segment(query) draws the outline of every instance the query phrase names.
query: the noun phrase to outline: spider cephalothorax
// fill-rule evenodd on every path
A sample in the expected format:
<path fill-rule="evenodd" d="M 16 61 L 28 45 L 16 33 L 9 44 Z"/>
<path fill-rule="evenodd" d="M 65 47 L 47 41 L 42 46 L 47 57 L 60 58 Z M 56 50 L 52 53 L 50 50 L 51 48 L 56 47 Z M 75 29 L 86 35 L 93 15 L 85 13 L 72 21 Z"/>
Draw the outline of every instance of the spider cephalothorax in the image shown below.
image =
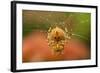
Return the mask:
<path fill-rule="evenodd" d="M 69 38 L 70 40 L 70 37 L 68 33 L 67 29 L 66 27 L 64 31 L 62 28 L 61 28 L 57 26 L 53 28 L 50 27 L 48 31 L 48 35 L 47 40 L 48 38 L 48 43 L 50 47 L 53 51 L 55 53 L 60 53 L 61 54 L 64 49 L 64 45 L 66 41 L 67 42 Z"/>

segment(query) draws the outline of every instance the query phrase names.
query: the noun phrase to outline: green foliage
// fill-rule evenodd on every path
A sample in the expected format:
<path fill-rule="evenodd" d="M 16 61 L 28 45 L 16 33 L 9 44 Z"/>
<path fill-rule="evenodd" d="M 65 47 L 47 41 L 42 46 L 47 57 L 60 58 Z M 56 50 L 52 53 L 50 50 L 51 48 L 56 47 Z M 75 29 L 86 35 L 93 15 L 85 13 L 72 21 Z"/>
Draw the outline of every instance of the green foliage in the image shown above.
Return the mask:
<path fill-rule="evenodd" d="M 91 35 L 90 37 L 91 33 L 90 30 L 91 32 L 91 22 L 90 24 L 91 20 L 90 21 L 91 17 L 91 14 L 89 13 L 76 13 L 75 17 L 76 15 L 76 20 L 75 27 L 73 29 L 73 33 L 77 34 L 83 37 L 85 38 L 83 38 L 77 37 L 83 40 L 88 43 L 90 42 Z"/>

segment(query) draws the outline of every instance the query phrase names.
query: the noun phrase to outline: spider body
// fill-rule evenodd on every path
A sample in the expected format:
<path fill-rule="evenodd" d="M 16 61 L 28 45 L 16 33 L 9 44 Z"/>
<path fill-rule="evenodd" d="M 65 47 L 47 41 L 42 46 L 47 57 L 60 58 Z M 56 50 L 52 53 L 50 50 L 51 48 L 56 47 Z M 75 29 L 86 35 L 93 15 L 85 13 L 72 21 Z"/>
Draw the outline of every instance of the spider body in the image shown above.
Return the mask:
<path fill-rule="evenodd" d="M 53 28 L 50 27 L 48 31 L 48 35 L 47 40 L 48 38 L 48 44 L 55 54 L 56 53 L 61 53 L 59 54 L 63 53 L 65 41 L 66 43 L 69 38 L 70 40 L 70 37 L 68 33 L 67 34 L 66 30 L 61 29 L 60 27 L 56 26 L 57 27 Z M 67 29 L 67 28 L 66 27 L 66 29 Z"/>

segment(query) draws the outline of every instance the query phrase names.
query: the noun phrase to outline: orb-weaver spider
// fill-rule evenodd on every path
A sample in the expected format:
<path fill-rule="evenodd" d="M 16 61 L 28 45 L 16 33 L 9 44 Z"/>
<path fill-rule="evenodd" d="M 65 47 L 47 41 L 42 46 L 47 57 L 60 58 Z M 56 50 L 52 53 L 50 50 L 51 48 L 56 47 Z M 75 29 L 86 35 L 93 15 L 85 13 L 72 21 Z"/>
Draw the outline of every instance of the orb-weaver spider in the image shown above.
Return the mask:
<path fill-rule="evenodd" d="M 54 53 L 62 54 L 64 49 L 64 46 L 65 42 L 69 42 L 67 41 L 71 39 L 71 36 L 66 27 L 64 30 L 61 28 L 57 26 L 56 26 L 53 28 L 50 27 L 48 31 L 48 37 L 47 35 L 48 43 L 48 44 Z"/>

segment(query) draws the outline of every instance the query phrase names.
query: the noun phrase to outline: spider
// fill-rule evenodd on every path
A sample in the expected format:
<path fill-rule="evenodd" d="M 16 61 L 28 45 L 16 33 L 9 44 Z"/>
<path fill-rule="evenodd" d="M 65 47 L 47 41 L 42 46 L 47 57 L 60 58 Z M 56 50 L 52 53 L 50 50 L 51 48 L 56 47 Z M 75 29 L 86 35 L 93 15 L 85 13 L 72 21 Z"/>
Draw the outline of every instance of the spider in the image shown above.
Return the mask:
<path fill-rule="evenodd" d="M 64 46 L 65 42 L 69 42 L 67 41 L 71 39 L 71 35 L 69 34 L 72 34 L 68 32 L 67 28 L 64 29 L 64 30 L 61 28 L 57 26 L 56 26 L 53 28 L 50 27 L 48 31 L 48 36 L 47 37 L 48 41 L 48 45 L 49 45 L 53 52 L 54 53 L 63 54 Z"/>

